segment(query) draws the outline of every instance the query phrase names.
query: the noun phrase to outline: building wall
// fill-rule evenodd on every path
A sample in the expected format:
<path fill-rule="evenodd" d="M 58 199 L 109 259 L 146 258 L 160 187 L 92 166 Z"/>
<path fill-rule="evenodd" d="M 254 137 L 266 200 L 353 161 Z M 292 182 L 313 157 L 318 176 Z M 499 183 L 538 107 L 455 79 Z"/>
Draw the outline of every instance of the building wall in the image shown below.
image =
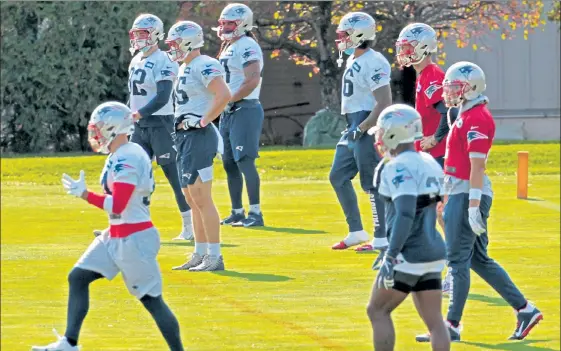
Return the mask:
<path fill-rule="evenodd" d="M 454 42 L 445 42 L 447 57 L 446 69 L 451 64 L 462 60 L 471 61 L 481 66 L 486 73 L 487 83 L 487 94 L 490 100 L 490 106 L 497 123 L 497 139 L 532 140 L 560 140 L 560 101 L 561 91 L 560 80 L 561 70 L 560 49 L 561 35 L 558 24 L 548 22 L 542 32 L 541 28 L 530 34 L 528 40 L 524 40 L 522 30 L 515 31 L 513 40 L 501 40 L 499 32 L 492 32 L 481 41 L 491 49 L 487 51 L 478 50 L 474 51 L 471 47 L 462 49 L 457 48 Z M 265 112 L 269 117 L 265 123 L 263 141 L 271 138 L 271 134 L 282 136 L 284 140 L 294 138 L 302 129 L 293 122 L 283 118 L 274 118 L 280 115 L 290 115 L 303 124 L 321 108 L 319 79 L 317 75 L 309 77 L 310 67 L 298 66 L 285 58 L 277 60 L 267 58 L 265 62 L 264 77 L 261 98 L 264 109 L 301 102 L 310 102 L 307 106 L 279 110 L 275 112 Z"/>

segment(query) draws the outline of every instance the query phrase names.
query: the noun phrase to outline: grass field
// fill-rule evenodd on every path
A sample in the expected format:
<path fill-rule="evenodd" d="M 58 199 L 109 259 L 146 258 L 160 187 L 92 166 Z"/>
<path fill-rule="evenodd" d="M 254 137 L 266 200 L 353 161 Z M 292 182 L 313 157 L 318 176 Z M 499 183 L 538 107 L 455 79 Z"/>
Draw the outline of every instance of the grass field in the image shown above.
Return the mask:
<path fill-rule="evenodd" d="M 184 342 L 188 350 L 319 350 L 356 351 L 371 350 L 371 331 L 365 310 L 374 274 L 370 268 L 374 255 L 357 254 L 353 251 L 333 252 L 329 246 L 346 235 L 345 221 L 327 178 L 333 150 L 276 150 L 263 151 L 259 161 L 263 188 L 262 203 L 267 227 L 260 229 L 224 228 L 222 233 L 227 271 L 219 273 L 171 272 L 171 267 L 182 262 L 193 244 L 171 242 L 180 229 L 180 220 L 172 194 L 160 169 L 156 171 L 157 186 L 152 202 L 153 220 L 161 232 L 162 244 L 159 259 L 164 277 L 164 296 L 179 319 Z M 73 156 L 69 157 L 35 157 L 2 159 L 1 268 L 1 349 L 8 351 L 30 350 L 30 345 L 53 342 L 52 327 L 64 333 L 67 296 L 67 273 L 93 238 L 91 230 L 106 226 L 106 217 L 103 212 L 65 194 L 60 184 L 62 172 L 77 176 L 80 169 L 84 169 L 91 189 L 99 190 L 97 182 L 104 160 L 103 156 Z M 452 346 L 452 350 L 560 350 L 560 256 L 560 205 L 559 144 L 497 145 L 490 154 L 489 171 L 494 184 L 495 197 L 490 220 L 490 254 L 504 266 L 526 296 L 540 307 L 546 318 L 523 343 L 505 341 L 515 327 L 514 313 L 511 308 L 479 278 L 472 275 L 471 293 L 464 318 L 463 342 Z M 150 316 L 127 291 L 119 276 L 113 282 L 99 281 L 92 286 L 90 310 L 82 331 L 80 343 L 84 351 L 142 350 L 167 350 Z M 429 350 L 429 346 L 414 343 L 414 335 L 425 330 L 409 298 L 394 314 L 397 336 L 396 350 Z M 530 151 L 530 201 L 516 200 L 516 154 L 518 150 Z M 221 214 L 226 215 L 230 208 L 222 165 L 217 164 L 214 195 Z M 370 219 L 368 198 L 360 195 L 363 218 Z M 365 224 L 369 231 L 373 223 L 366 219 Z"/>

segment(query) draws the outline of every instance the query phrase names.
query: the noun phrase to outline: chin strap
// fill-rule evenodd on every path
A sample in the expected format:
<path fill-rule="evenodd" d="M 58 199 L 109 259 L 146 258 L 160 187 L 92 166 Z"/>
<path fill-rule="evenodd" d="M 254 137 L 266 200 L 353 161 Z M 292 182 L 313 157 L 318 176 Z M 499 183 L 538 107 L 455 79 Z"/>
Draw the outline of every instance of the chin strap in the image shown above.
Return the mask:
<path fill-rule="evenodd" d="M 339 51 L 339 57 L 336 62 L 337 62 L 337 64 L 339 68 L 343 66 L 342 65 L 344 61 L 342 58 L 343 54 L 343 52 L 341 51 Z"/>

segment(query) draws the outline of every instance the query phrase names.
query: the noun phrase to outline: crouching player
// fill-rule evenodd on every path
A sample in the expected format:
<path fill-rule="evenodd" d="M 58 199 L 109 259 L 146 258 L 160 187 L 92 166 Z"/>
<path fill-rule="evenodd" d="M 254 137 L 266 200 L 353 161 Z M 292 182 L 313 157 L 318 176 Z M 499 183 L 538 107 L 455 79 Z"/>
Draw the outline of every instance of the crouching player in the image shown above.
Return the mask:
<path fill-rule="evenodd" d="M 443 97 L 447 107 L 459 107 L 459 115 L 450 129 L 447 144 L 444 171 L 445 175 L 444 190 L 448 197 L 444 212 L 444 217 L 448 259 L 452 277 L 451 295 L 447 318 L 447 325 L 453 342 L 460 340 L 460 322 L 470 288 L 470 268 L 474 271 L 507 301 L 516 312 L 517 318 L 516 329 L 509 339 L 523 340 L 536 324 L 543 318 L 541 312 L 525 298 L 502 267 L 487 254 L 488 241 L 487 224 L 493 197 L 490 180 L 485 174 L 486 161 L 491 148 L 495 132 L 495 124 L 492 116 L 487 107 L 488 98 L 482 94 L 486 87 L 484 72 L 479 66 L 469 62 L 458 62 L 447 70 L 443 83 Z M 431 336 L 427 334 L 416 337 L 418 342 L 429 341 Z"/>
<path fill-rule="evenodd" d="M 231 96 L 229 89 L 224 79 L 224 70 L 217 60 L 201 53 L 200 49 L 204 44 L 202 27 L 192 21 L 180 21 L 170 28 L 166 42 L 170 48 L 169 54 L 173 61 L 182 62 L 179 72 L 174 94 L 175 104 L 175 142 L 178 152 L 177 157 L 183 192 L 192 209 L 195 234 L 195 249 L 189 260 L 182 265 L 172 268 L 176 270 L 203 271 L 213 271 L 224 270 L 224 263 L 220 245 L 220 218 L 212 197 L 213 161 L 216 155 L 224 152 L 224 146 L 217 128 L 211 122 L 219 116 L 226 106 Z"/>
<path fill-rule="evenodd" d="M 441 314 L 442 293 L 441 288 L 441 274 L 445 266 L 445 242 L 435 228 L 437 215 L 436 207 L 440 197 L 443 174 L 442 168 L 430 154 L 415 152 L 414 142 L 422 130 L 420 115 L 415 109 L 406 105 L 398 104 L 388 107 L 381 112 L 376 126 L 370 130 L 368 134 L 375 134 L 376 143 L 382 154 L 391 159 L 375 177 L 374 184 L 378 184 L 378 192 L 385 202 L 386 216 L 386 227 L 390 233 L 388 247 L 375 282 L 367 309 L 374 333 L 374 347 L 377 351 L 394 349 L 395 337 L 391 314 L 411 292 L 417 311 L 432 334 L 432 350 L 450 351 L 450 339 Z"/>
<path fill-rule="evenodd" d="M 152 223 L 149 210 L 150 198 L 155 186 L 152 171 L 151 161 L 140 145 L 128 141 L 128 137 L 134 129 L 131 110 L 123 104 L 116 102 L 108 102 L 99 106 L 93 111 L 88 127 L 90 145 L 95 152 L 109 153 L 101 177 L 101 184 L 104 190 L 103 195 L 88 191 L 82 170 L 77 181 L 65 173 L 61 181 L 68 194 L 76 196 L 109 213 L 110 228 L 94 240 L 76 264 L 68 276 L 69 290 L 67 321 L 67 328 L 64 337 L 58 336 L 58 340 L 46 346 L 33 346 L 32 351 L 71 351 L 80 350 L 77 345 L 81 327 L 89 309 L 89 284 L 103 277 L 112 280 L 120 271 L 130 292 L 139 299 L 152 316 L 171 350 L 176 351 L 184 350 L 181 341 L 178 321 L 162 298 L 162 278 L 156 258 L 160 247 L 159 233 Z"/>

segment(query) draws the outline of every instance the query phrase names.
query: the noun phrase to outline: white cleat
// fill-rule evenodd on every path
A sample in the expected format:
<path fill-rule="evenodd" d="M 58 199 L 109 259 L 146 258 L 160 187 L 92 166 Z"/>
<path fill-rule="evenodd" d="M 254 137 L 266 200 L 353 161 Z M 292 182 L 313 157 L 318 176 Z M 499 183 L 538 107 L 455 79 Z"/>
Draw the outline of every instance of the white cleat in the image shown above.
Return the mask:
<path fill-rule="evenodd" d="M 194 235 L 193 230 L 191 226 L 186 226 L 188 227 L 184 227 L 181 233 L 176 237 L 171 240 L 192 240 L 194 239 Z"/>
<path fill-rule="evenodd" d="M 205 256 L 200 255 L 196 253 L 192 253 L 191 257 L 189 261 L 180 266 L 173 267 L 172 270 L 189 270 L 202 264 Z"/>
<path fill-rule="evenodd" d="M 47 345 L 43 346 L 32 346 L 31 351 L 77 351 L 80 349 L 79 346 L 71 346 L 68 342 L 66 338 L 67 337 L 60 336 L 54 328 L 53 331 L 56 336 L 58 340 L 57 341 Z"/>
<path fill-rule="evenodd" d="M 206 255 L 203 259 L 203 262 L 199 265 L 195 267 L 189 269 L 189 271 L 195 272 L 208 271 L 223 271 L 225 268 L 223 258 L 223 256 L 210 255 Z"/>

